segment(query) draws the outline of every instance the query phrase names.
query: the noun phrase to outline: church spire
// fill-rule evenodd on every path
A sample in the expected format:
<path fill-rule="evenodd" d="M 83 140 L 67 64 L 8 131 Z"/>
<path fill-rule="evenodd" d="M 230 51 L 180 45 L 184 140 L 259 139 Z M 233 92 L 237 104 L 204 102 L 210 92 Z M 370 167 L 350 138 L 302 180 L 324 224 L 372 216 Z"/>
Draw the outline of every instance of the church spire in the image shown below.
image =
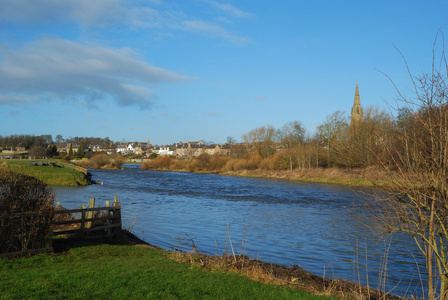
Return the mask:
<path fill-rule="evenodd" d="M 354 104 L 352 108 L 351 115 L 351 120 L 352 124 L 354 122 L 361 121 L 363 117 L 363 111 L 360 103 L 360 99 L 358 86 L 358 82 L 356 82 L 356 87 L 354 100 Z"/>

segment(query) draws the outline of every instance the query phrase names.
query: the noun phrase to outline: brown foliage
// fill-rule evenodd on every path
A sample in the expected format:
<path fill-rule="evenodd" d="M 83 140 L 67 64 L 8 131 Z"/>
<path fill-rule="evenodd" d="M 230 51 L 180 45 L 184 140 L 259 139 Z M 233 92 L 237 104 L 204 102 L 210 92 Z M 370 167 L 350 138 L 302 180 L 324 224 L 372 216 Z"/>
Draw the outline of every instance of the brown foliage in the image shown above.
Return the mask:
<path fill-rule="evenodd" d="M 152 159 L 149 161 L 144 162 L 142 166 L 142 169 L 147 170 L 166 170 L 171 169 L 172 161 L 173 163 L 174 159 L 168 156 L 159 156 L 154 159 Z"/>
<path fill-rule="evenodd" d="M 11 171 L 5 168 L 0 168 L 0 217 L 2 226 L 0 228 L 0 253 L 17 252 L 43 248 L 47 246 L 48 237 L 51 233 L 51 222 L 54 199 L 54 195 L 50 187 L 39 180 L 33 177 Z M 15 214 L 21 214 L 19 217 Z"/>
<path fill-rule="evenodd" d="M 205 171 L 206 172 L 222 172 L 226 164 L 231 158 L 227 156 L 217 155 L 211 155 L 204 153 L 192 159 L 186 163 L 186 169 L 191 172 Z"/>
<path fill-rule="evenodd" d="M 292 151 L 288 150 L 283 150 L 285 151 L 279 151 L 277 152 L 273 155 L 264 159 L 263 160 L 260 164 L 260 168 L 262 169 L 269 170 L 286 170 L 290 168 L 292 163 L 293 163 L 293 155 Z"/>
<path fill-rule="evenodd" d="M 94 155 L 94 156 L 88 160 L 78 161 L 77 164 L 82 167 L 86 168 L 101 169 L 117 169 L 121 168 L 123 164 L 125 159 L 123 157 L 116 155 L 118 156 L 111 156 L 107 154 L 102 153 Z"/>

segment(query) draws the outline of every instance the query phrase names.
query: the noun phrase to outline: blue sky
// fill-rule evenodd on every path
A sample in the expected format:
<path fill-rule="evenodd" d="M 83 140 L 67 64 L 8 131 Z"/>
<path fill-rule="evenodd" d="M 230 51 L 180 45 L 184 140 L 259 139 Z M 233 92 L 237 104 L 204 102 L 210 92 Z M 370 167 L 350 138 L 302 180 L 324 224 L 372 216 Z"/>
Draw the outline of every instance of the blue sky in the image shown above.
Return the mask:
<path fill-rule="evenodd" d="M 402 52 L 415 75 L 430 71 L 434 38 L 440 28 L 448 37 L 448 1 L 302 1 L 296 0 L 274 1 L 200 0 L 171 1 L 155 0 L 0 0 L 0 135 L 27 134 L 38 135 L 49 134 L 67 137 L 81 136 L 108 137 L 115 141 L 149 141 L 158 145 L 200 140 L 224 143 L 229 135 L 239 141 L 243 133 L 267 124 L 279 128 L 291 121 L 301 121 L 311 135 L 329 114 L 340 110 L 349 113 L 354 100 L 355 86 L 358 81 L 362 106 L 387 107 L 386 101 L 392 103 L 396 94 L 390 82 L 380 71 L 388 75 L 406 92 L 411 87 L 404 62 L 394 45 Z"/>

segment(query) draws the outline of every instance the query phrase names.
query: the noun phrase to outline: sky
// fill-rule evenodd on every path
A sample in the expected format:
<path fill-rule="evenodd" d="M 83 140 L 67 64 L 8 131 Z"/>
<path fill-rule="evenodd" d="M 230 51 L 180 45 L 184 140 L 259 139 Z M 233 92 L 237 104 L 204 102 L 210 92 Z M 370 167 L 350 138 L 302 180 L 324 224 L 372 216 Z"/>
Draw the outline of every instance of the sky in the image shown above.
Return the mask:
<path fill-rule="evenodd" d="M 405 58 L 411 72 L 415 76 L 431 71 L 434 40 L 439 29 L 448 37 L 448 1 L 383 0 L 373 1 L 312 1 L 290 0 L 277 1 L 195 0 L 170 1 L 158 0 L 0 0 L 0 136 L 21 134 L 72 137 L 107 137 L 116 142 L 149 141 L 154 145 L 203 140 L 208 142 L 225 143 L 229 136 L 240 142 L 243 134 L 261 126 L 271 125 L 278 129 L 290 121 L 300 121 L 311 136 L 328 116 L 340 110 L 350 115 L 357 81 L 362 107 L 375 106 L 386 109 L 395 106 L 396 91 L 388 77 L 405 93 L 411 93 L 411 82 L 401 53 Z M 435 47 L 440 52 L 442 43 L 440 38 Z"/>

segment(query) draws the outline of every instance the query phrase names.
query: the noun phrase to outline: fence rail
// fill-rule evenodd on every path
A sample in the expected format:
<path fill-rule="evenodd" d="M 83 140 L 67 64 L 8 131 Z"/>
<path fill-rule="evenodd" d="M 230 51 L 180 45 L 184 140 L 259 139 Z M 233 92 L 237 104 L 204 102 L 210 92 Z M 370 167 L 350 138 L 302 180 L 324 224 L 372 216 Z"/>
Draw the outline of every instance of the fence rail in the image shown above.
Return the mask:
<path fill-rule="evenodd" d="M 121 218 L 121 203 L 117 201 L 116 195 L 114 195 L 115 200 L 111 206 L 109 200 L 106 201 L 106 207 L 95 207 L 95 198 L 90 198 L 90 207 L 83 206 L 82 208 L 76 209 L 61 209 L 57 207 L 54 212 L 55 216 L 66 214 L 71 219 L 63 220 L 54 220 L 52 224 L 56 227 L 53 231 L 53 237 L 65 235 L 69 238 L 73 237 L 90 238 L 109 237 L 120 238 L 122 225 Z M 74 228 L 64 229 L 55 229 L 63 225 L 69 225 L 72 224 L 80 224 Z M 100 232 L 91 236 L 85 234 L 90 232 Z M 95 212 L 97 216 L 93 216 Z"/>
<path fill-rule="evenodd" d="M 120 240 L 122 235 L 121 204 L 117 199 L 116 193 L 112 204 L 110 200 L 106 200 L 106 206 L 100 207 L 95 207 L 95 198 L 91 198 L 89 208 L 84 205 L 81 209 L 65 209 L 61 207 L 59 203 L 53 211 L 28 212 L 8 214 L 0 212 L 0 235 L 2 239 L 0 246 L 0 257 L 11 257 L 33 253 L 37 253 L 47 251 L 52 251 L 52 240 L 57 237 L 90 239 L 107 237 L 113 239 Z M 52 224 L 51 234 L 48 226 Z M 52 220 L 48 219 L 52 216 Z"/>

